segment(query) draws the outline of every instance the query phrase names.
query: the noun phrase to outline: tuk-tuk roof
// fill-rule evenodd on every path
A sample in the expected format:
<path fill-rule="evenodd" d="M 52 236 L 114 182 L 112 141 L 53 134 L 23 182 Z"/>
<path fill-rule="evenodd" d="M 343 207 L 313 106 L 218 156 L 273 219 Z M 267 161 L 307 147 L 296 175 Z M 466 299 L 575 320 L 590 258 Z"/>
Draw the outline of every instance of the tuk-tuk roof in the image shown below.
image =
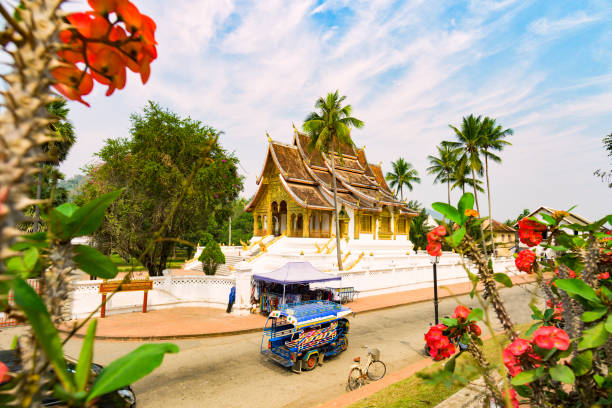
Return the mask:
<path fill-rule="evenodd" d="M 270 317 L 276 318 L 284 315 L 291 324 L 303 326 L 309 324 L 315 324 L 323 320 L 327 321 L 344 316 L 352 312 L 351 310 L 331 301 L 309 301 L 281 306 L 270 314 Z"/>

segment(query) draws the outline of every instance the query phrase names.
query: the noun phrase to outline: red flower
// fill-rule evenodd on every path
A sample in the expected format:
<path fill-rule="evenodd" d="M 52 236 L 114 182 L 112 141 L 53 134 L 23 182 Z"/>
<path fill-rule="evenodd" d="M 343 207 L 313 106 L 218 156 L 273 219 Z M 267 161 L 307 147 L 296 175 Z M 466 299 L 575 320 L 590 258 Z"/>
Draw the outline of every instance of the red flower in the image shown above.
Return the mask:
<path fill-rule="evenodd" d="M 518 232 L 520 241 L 525 244 L 531 247 L 539 244 L 543 239 L 542 233 L 546 230 L 545 226 L 535 221 L 529 219 L 525 217 L 518 222 L 519 230 Z"/>
<path fill-rule="evenodd" d="M 569 278 L 576 278 L 577 276 L 576 272 L 568 268 L 568 270 L 567 268 Z M 556 276 L 560 277 L 559 270 L 560 269 L 556 269 L 555 272 Z"/>
<path fill-rule="evenodd" d="M 134 32 L 140 28 L 142 21 L 142 16 L 138 9 L 134 4 L 127 0 L 119 0 L 118 5 L 116 11 L 119 17 L 124 21 L 129 32 Z"/>
<path fill-rule="evenodd" d="M 503 362 L 511 376 L 515 376 L 522 371 L 518 360 L 507 348 L 502 351 L 502 358 Z"/>
<path fill-rule="evenodd" d="M 441 248 L 441 244 L 437 242 L 432 242 L 427 245 L 426 248 L 427 251 L 430 256 L 441 256 L 442 254 Z"/>
<path fill-rule="evenodd" d="M 447 326 L 440 324 L 435 326 L 430 327 L 429 331 L 425 335 L 426 344 L 429 348 L 431 357 L 435 360 L 441 360 L 446 358 L 455 353 L 455 347 L 443 333 L 447 328 Z"/>
<path fill-rule="evenodd" d="M 548 308 L 552 308 L 554 310 L 553 319 L 558 320 L 562 320 L 562 314 L 564 310 L 564 309 L 561 302 L 559 302 L 555 305 L 550 299 L 547 299 L 546 304 Z"/>
<path fill-rule="evenodd" d="M 9 381 L 11 377 L 10 378 L 8 367 L 2 362 L 0 362 L 0 384 L 5 383 L 3 382 Z"/>
<path fill-rule="evenodd" d="M 509 345 L 505 348 L 513 355 L 518 357 L 531 350 L 531 343 L 527 340 L 521 338 L 517 338 Z"/>
<path fill-rule="evenodd" d="M 470 217 L 474 217 L 478 218 L 479 217 L 479 213 L 475 210 L 471 209 L 466 209 L 464 213 L 466 217 L 467 216 Z"/>
<path fill-rule="evenodd" d="M 519 408 L 519 403 L 517 397 L 517 393 L 514 388 L 509 388 L 509 393 L 508 395 L 512 405 L 512 408 Z M 502 397 L 505 398 L 506 396 L 507 395 L 505 389 L 502 394 Z"/>
<path fill-rule="evenodd" d="M 454 311 L 452 318 L 455 318 L 461 321 L 465 321 L 469 315 L 470 311 L 470 309 L 465 306 L 461 305 L 458 305 Z"/>
<path fill-rule="evenodd" d="M 442 237 L 444 237 L 447 233 L 446 229 L 442 224 L 431 231 L 433 234 L 441 238 Z"/>
<path fill-rule="evenodd" d="M 90 75 L 80 70 L 75 66 L 64 66 L 53 69 L 51 73 L 58 82 L 54 86 L 55 89 L 63 95 L 72 100 L 77 100 L 88 106 L 90 105 L 82 99 L 81 96 L 89 94 L 93 87 L 93 82 Z"/>
<path fill-rule="evenodd" d="M 549 349 L 556 348 L 559 350 L 567 350 L 569 347 L 570 341 L 569 337 L 565 331 L 561 329 L 551 326 L 546 326 L 538 329 L 534 332 L 534 336 L 533 340 L 538 347 L 545 349 Z"/>
<path fill-rule="evenodd" d="M 610 277 L 609 272 L 605 272 L 600 274 L 596 277 L 599 279 L 609 279 Z"/>
<path fill-rule="evenodd" d="M 523 271 L 528 273 L 532 273 L 532 267 L 535 260 L 536 256 L 534 252 L 528 249 L 519 252 L 515 260 L 515 264 L 518 270 Z"/>
<path fill-rule="evenodd" d="M 482 332 L 481 331 L 480 327 L 475 323 L 471 323 L 469 327 L 469 330 L 476 336 L 480 336 Z"/>

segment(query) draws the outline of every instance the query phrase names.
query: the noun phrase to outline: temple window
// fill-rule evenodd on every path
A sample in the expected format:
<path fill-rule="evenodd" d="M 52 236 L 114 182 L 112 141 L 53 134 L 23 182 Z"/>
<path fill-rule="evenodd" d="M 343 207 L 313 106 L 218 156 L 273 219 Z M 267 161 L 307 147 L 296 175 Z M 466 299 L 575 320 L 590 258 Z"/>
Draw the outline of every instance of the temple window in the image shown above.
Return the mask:
<path fill-rule="evenodd" d="M 372 233 L 372 217 L 369 215 L 362 215 L 360 216 L 361 232 L 364 233 Z"/>
<path fill-rule="evenodd" d="M 262 217 L 261 216 L 257 216 L 257 226 L 258 230 L 261 230 L 263 227 L 262 221 Z"/>
<path fill-rule="evenodd" d="M 404 218 L 400 218 L 398 221 L 397 228 L 398 226 L 398 231 L 396 231 L 400 234 L 405 234 L 406 232 L 406 221 Z"/>

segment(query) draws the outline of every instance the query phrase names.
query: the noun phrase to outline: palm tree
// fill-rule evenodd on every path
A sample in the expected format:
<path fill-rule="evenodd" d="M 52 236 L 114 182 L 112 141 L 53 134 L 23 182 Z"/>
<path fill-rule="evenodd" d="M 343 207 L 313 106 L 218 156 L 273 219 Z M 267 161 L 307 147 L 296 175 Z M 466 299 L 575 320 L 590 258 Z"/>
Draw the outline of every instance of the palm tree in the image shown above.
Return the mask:
<path fill-rule="evenodd" d="M 454 181 L 453 176 L 454 169 L 457 167 L 458 150 L 444 144 L 441 146 L 437 146 L 438 153 L 438 157 L 430 155 L 427 157 L 431 165 L 427 170 L 428 174 L 435 175 L 434 184 L 438 182 L 447 184 L 448 203 L 450 206 L 450 200 L 451 182 Z"/>
<path fill-rule="evenodd" d="M 442 142 L 444 144 L 462 151 L 462 154 L 459 160 L 466 163 L 471 170 L 473 180 L 476 180 L 476 173 L 482 175 L 482 162 L 480 157 L 481 135 L 482 121 L 480 116 L 476 117 L 471 115 L 462 119 L 461 129 L 449 124 L 449 127 L 454 130 L 457 138 L 457 142 Z M 473 184 L 474 195 L 477 209 L 480 214 L 479 204 L 477 194 L 476 183 Z"/>
<path fill-rule="evenodd" d="M 503 139 L 506 137 L 513 134 L 513 129 L 507 129 L 504 130 L 502 126 L 497 124 L 495 119 L 485 117 L 482 122 L 480 148 L 485 160 L 486 187 L 487 191 L 490 223 L 489 223 L 491 236 L 493 237 L 493 228 L 491 203 L 490 186 L 488 166 L 489 157 L 493 161 L 499 163 L 503 160 L 492 151 L 501 152 L 506 145 L 511 145 L 511 143 Z M 492 246 L 493 253 L 495 253 L 495 246 L 493 241 Z"/>
<path fill-rule="evenodd" d="M 69 111 L 66 105 L 67 103 L 65 99 L 57 99 L 50 103 L 47 107 L 50 114 L 58 120 L 49 125 L 51 136 L 55 139 L 42 145 L 42 149 L 47 155 L 47 162 L 40 162 L 36 192 L 36 200 L 41 200 L 41 195 L 43 166 L 57 166 L 66 159 L 70 149 L 76 140 L 72 123 L 66 119 Z M 34 232 L 39 230 L 40 211 L 39 204 L 35 205 Z"/>
<path fill-rule="evenodd" d="M 462 188 L 462 194 L 465 194 L 465 185 L 470 186 L 479 192 L 484 193 L 484 189 L 482 187 L 482 181 L 478 179 L 474 179 L 470 177 L 471 171 L 464 161 L 459 161 L 453 171 L 450 177 L 453 183 L 450 188 L 453 190 L 456 188 Z"/>
<path fill-rule="evenodd" d="M 336 235 L 336 243 L 337 257 L 339 270 L 342 270 L 342 264 L 340 244 L 339 215 L 337 201 L 337 192 L 334 151 L 337 151 L 342 160 L 340 148 L 342 144 L 353 146 L 354 144 L 350 135 L 350 127 L 362 128 L 365 124 L 360 120 L 351 116 L 352 109 L 351 105 L 341 106 L 347 96 L 340 96 L 337 89 L 334 93 L 328 93 L 326 98 L 321 97 L 315 102 L 315 107 L 318 111 L 312 112 L 307 116 L 303 124 L 303 128 L 309 137 L 309 142 L 308 147 L 311 151 L 316 149 L 330 158 L 332 174 L 332 181 Z"/>
<path fill-rule="evenodd" d="M 421 179 L 418 177 L 418 173 L 411 163 L 407 162 L 402 158 L 399 158 L 396 162 L 392 162 L 393 172 L 387 172 L 385 177 L 390 183 L 391 188 L 396 188 L 396 198 L 399 192 L 401 201 L 403 201 L 403 187 L 406 186 L 410 192 L 414 189 L 412 183 L 420 183 Z"/>

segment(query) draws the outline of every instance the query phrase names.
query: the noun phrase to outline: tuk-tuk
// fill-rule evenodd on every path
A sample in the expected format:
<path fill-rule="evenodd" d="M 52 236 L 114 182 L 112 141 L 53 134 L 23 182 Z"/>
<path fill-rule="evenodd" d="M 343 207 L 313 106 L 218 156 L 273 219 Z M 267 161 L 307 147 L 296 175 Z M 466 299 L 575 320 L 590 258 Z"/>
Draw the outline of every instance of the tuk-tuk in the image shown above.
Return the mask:
<path fill-rule="evenodd" d="M 282 306 L 270 313 L 264 328 L 261 344 L 261 353 L 273 361 L 286 367 L 290 367 L 296 372 L 313 370 L 317 364 L 321 364 L 324 358 L 338 354 L 348 348 L 348 340 L 349 322 L 345 316 L 353 311 L 334 302 L 326 301 L 311 301 Z"/>

